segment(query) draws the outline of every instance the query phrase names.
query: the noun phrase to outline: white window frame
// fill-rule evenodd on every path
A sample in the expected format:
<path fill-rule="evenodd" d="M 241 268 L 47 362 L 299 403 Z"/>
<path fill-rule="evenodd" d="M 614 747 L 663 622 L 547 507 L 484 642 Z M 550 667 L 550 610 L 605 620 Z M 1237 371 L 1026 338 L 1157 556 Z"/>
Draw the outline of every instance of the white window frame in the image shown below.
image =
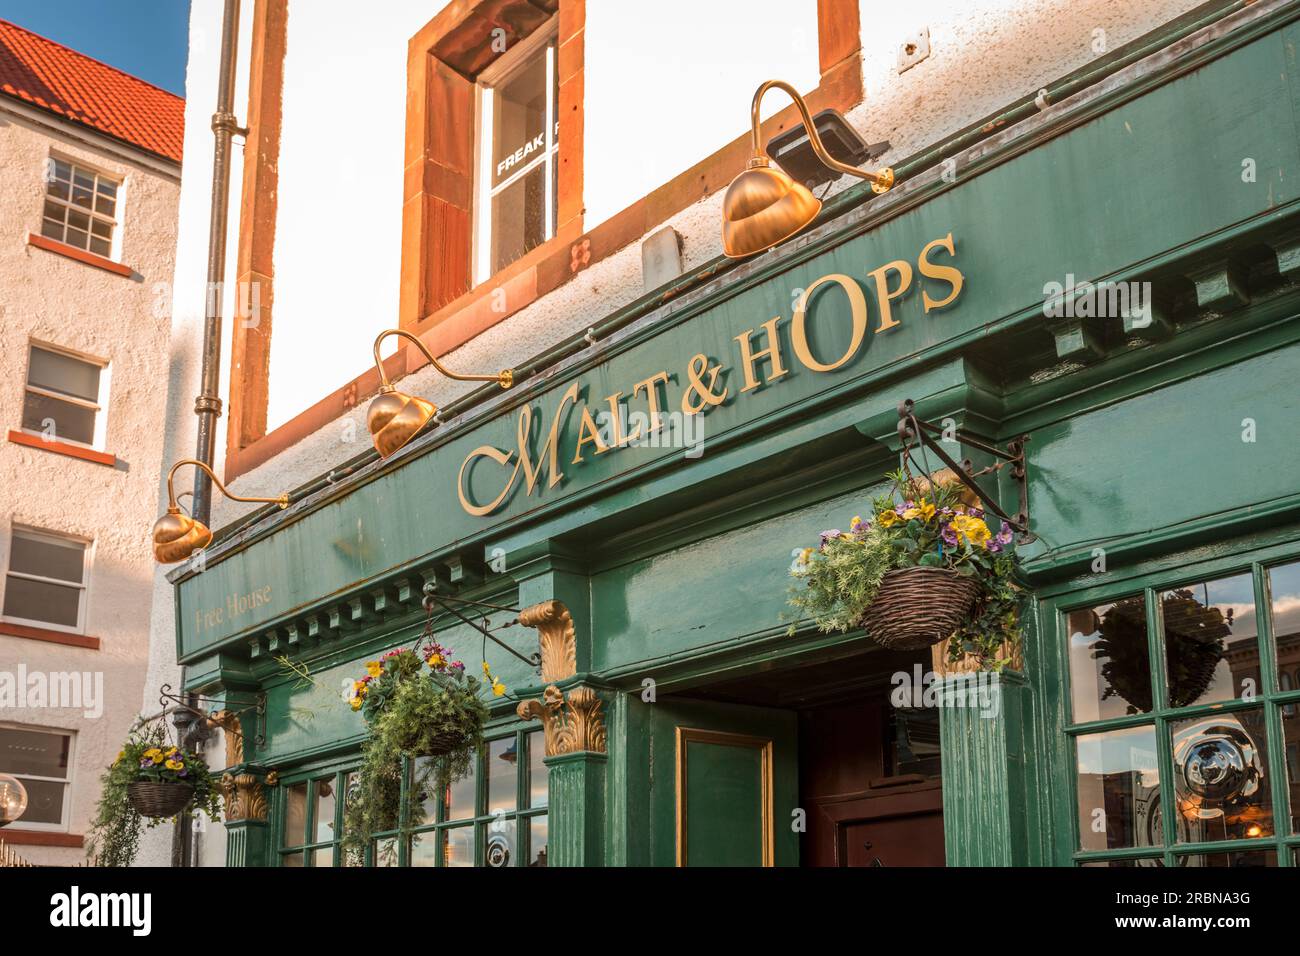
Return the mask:
<path fill-rule="evenodd" d="M 14 773 L 0 765 L 0 772 L 8 772 L 22 780 L 31 780 L 64 784 L 64 797 L 59 824 L 27 822 L 21 817 L 13 825 L 22 830 L 69 833 L 71 826 L 71 804 L 75 781 L 77 735 L 75 731 L 10 722 L 0 722 L 0 729 L 42 733 L 68 738 L 68 769 L 66 778 L 47 777 Z"/>
<path fill-rule="evenodd" d="M 4 593 L 0 591 L 0 619 L 6 622 L 65 633 L 84 634 L 88 614 L 89 584 L 92 566 L 93 541 L 77 535 L 65 534 L 14 523 L 11 527 L 4 582 L 6 592 L 9 578 L 14 577 L 69 588 L 74 587 L 79 588 L 78 619 L 75 627 L 41 620 L 23 618 L 3 613 Z M 82 579 L 79 584 L 60 579 L 49 578 L 24 572 L 12 570 L 13 539 L 18 536 L 52 542 L 63 546 L 71 542 L 81 545 L 83 549 Z"/>
<path fill-rule="evenodd" d="M 53 437 L 58 442 L 99 451 L 106 451 L 106 441 L 110 379 L 110 363 L 106 360 L 40 341 L 29 340 L 28 363 L 24 378 L 23 410 L 25 411 L 26 396 L 28 392 L 93 410 L 95 414 L 95 426 L 93 440 L 89 444 L 58 434 Z M 33 348 L 58 354 L 89 365 L 96 365 L 100 370 L 98 398 L 94 402 L 34 385 L 30 382 L 31 355 Z M 22 432 L 44 439 L 44 432 L 22 426 Z"/>
<path fill-rule="evenodd" d="M 554 17 L 551 22 L 536 31 L 500 57 L 480 74 L 476 81 L 473 202 L 472 285 L 477 286 L 493 276 L 491 248 L 491 199 L 542 164 L 546 165 L 548 173 L 544 178 L 545 227 L 542 243 L 555 237 L 557 203 L 555 166 L 558 162 L 558 144 L 554 138 L 559 94 L 553 102 L 550 91 L 555 90 L 558 65 L 558 39 L 558 21 Z M 493 187 L 492 145 L 484 140 L 491 135 L 496 88 L 525 67 L 531 57 L 543 47 L 547 48 L 547 114 L 545 122 L 546 145 L 541 153 L 511 173 L 509 177 Z"/>
<path fill-rule="evenodd" d="M 92 222 L 96 220 L 109 223 L 110 231 L 108 256 L 90 249 L 89 238 L 93 233 L 89 228 L 87 245 L 83 247 L 67 241 L 67 213 L 65 209 L 63 236 L 56 240 L 86 253 L 115 261 L 120 261 L 120 236 L 125 186 L 125 180 L 80 160 L 52 151 L 47 158 L 40 215 L 40 234 L 44 237 L 45 211 L 44 202 L 50 201 L 76 211 L 86 213 Z M 86 209 L 76 205 L 69 198 L 64 200 L 50 194 L 50 185 L 54 180 L 53 170 L 55 161 L 71 166 L 70 183 L 74 182 L 78 171 L 93 178 L 91 209 Z M 116 191 L 114 199 L 115 207 L 114 215 L 110 216 L 94 211 L 101 181 L 111 182 Z"/>

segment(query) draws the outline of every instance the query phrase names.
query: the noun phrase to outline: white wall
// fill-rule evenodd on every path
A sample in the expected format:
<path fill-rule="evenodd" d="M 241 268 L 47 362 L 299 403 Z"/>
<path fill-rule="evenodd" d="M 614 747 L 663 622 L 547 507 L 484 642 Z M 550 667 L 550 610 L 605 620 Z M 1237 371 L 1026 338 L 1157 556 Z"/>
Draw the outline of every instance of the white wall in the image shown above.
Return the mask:
<path fill-rule="evenodd" d="M 750 103 L 755 89 L 766 79 L 784 79 L 805 95 L 820 83 L 816 0 L 749 0 L 743 4 L 692 0 L 661 0 L 649 5 L 596 1 L 587 4 L 585 29 L 584 180 L 585 227 L 588 231 L 708 156 L 749 129 Z M 764 116 L 769 116 L 790 104 L 778 90 L 764 100 Z"/>
<path fill-rule="evenodd" d="M 318 0 L 290 0 L 284 73 L 283 120 L 279 167 L 277 239 L 274 255 L 275 324 L 270 355 L 268 430 L 284 423 L 367 368 L 374 338 L 382 329 L 397 326 L 408 41 L 436 12 L 438 5 L 427 0 L 388 0 L 364 5 L 364 15 L 340 15 L 340 4 Z"/>

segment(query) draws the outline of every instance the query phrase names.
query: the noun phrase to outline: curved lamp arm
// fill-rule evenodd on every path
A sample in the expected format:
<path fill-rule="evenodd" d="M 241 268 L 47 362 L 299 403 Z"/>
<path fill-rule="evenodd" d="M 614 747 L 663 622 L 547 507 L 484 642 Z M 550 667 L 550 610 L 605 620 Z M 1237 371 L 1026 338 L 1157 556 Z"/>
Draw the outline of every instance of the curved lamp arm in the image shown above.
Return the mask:
<path fill-rule="evenodd" d="M 289 498 L 287 494 L 271 497 L 242 496 L 230 493 L 209 466 L 200 461 L 192 459 L 184 459 L 175 463 L 169 471 L 167 481 L 167 487 L 169 498 L 169 511 L 179 512 L 173 485 L 174 476 L 178 469 L 184 465 L 192 465 L 206 473 L 224 496 L 234 501 L 258 503 L 270 503 L 277 504 L 282 509 L 287 508 L 289 504 Z"/>
<path fill-rule="evenodd" d="M 804 99 L 793 86 L 783 80 L 768 80 L 761 84 L 755 92 L 751 109 L 752 128 L 751 132 L 754 155 L 751 166 L 759 159 L 764 166 L 769 160 L 761 143 L 761 128 L 760 109 L 762 98 L 772 88 L 781 89 L 791 97 L 801 116 L 815 155 L 826 166 L 841 173 L 853 175 L 871 182 L 873 190 L 880 193 L 887 191 L 894 183 L 894 174 L 892 168 L 886 167 L 876 172 L 862 170 L 834 159 L 826 149 L 816 129 Z"/>
<path fill-rule="evenodd" d="M 448 369 L 439 362 L 419 338 L 404 330 L 398 329 L 389 329 L 381 333 L 375 340 L 373 351 L 375 363 L 380 377 L 381 389 L 388 390 L 392 388 L 387 376 L 379 351 L 381 342 L 387 337 L 396 335 L 406 339 L 415 345 L 438 371 L 448 378 L 459 381 L 479 381 L 496 382 L 502 389 L 509 389 L 513 384 L 513 371 L 507 368 L 496 374 L 486 375 L 456 373 Z"/>

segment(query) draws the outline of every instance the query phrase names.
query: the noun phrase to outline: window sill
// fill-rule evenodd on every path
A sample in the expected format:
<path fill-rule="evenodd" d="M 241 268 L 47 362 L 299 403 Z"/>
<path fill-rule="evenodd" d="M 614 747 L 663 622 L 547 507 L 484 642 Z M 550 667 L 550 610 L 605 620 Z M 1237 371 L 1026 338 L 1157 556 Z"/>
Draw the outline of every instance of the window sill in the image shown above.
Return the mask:
<path fill-rule="evenodd" d="M 121 263 L 62 242 L 34 233 L 29 233 L 28 244 L 104 270 L 129 278 L 135 274 L 133 269 Z"/>
<path fill-rule="evenodd" d="M 98 637 L 45 628 L 0 621 L 0 635 L 8 636 L 99 650 L 102 643 Z"/>
<path fill-rule="evenodd" d="M 5 843 L 12 845 L 47 846 L 81 848 L 84 844 L 84 836 L 76 834 L 50 831 L 26 830 L 6 827 L 0 833 Z"/>
<path fill-rule="evenodd" d="M 56 440 L 47 440 L 43 437 L 12 429 L 8 432 L 8 440 L 13 443 L 22 445 L 76 458 L 111 467 L 116 467 L 119 461 L 115 455 Z"/>

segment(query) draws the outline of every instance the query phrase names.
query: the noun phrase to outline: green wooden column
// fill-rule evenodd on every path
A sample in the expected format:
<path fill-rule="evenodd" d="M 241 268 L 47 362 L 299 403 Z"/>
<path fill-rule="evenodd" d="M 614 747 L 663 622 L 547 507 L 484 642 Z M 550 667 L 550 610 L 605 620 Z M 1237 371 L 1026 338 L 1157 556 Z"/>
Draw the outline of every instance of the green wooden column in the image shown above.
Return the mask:
<path fill-rule="evenodd" d="M 607 754 L 583 751 L 545 757 L 544 762 L 549 771 L 549 814 L 548 865 L 569 867 L 600 866 L 605 864 L 604 849 L 605 789 Z"/>
<path fill-rule="evenodd" d="M 226 849 L 226 867 L 259 867 L 268 866 L 270 834 L 270 828 L 267 820 L 245 820 L 228 821 L 225 825 L 227 842 Z"/>
<path fill-rule="evenodd" d="M 1027 722 L 1031 721 L 1030 690 L 1021 674 L 1007 671 L 1000 674 L 982 672 L 949 675 L 940 679 L 943 804 L 946 858 L 948 866 L 998 866 L 1041 865 L 1036 848 L 1040 844 L 1034 766 L 1027 758 L 1026 745 L 1032 738 Z"/>

